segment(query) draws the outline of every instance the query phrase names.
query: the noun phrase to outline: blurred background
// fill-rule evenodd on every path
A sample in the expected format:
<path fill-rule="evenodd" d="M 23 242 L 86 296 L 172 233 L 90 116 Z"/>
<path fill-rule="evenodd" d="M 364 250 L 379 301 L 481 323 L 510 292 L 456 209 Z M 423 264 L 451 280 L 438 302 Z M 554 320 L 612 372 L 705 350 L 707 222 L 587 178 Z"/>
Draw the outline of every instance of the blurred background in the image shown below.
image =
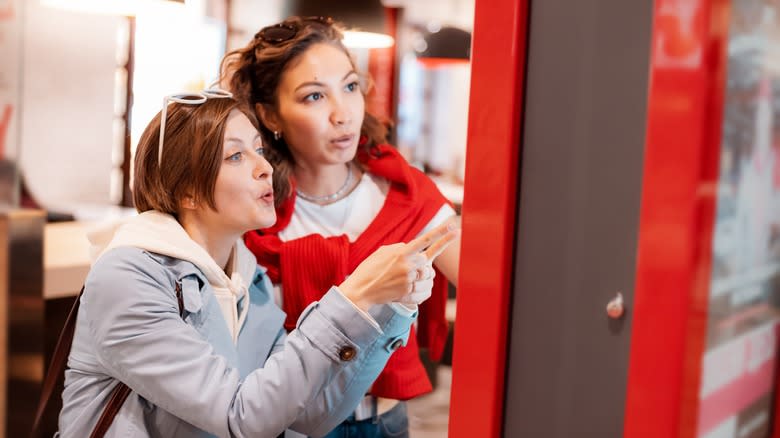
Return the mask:
<path fill-rule="evenodd" d="M 449 183 L 463 182 L 468 104 L 470 34 L 473 21 L 474 0 L 397 1 L 289 2 L 274 0 L 141 0 L 127 1 L 49 0 L 33 1 L 3 0 L 0 4 L 0 110 L 2 124 L 0 158 L 13 163 L 29 198 L 49 210 L 81 218 L 110 205 L 130 206 L 128 179 L 129 164 L 141 131 L 160 108 L 163 96 L 177 91 L 197 91 L 214 84 L 222 54 L 247 43 L 260 28 L 290 15 L 313 10 L 324 10 L 350 27 L 373 31 L 374 39 L 366 38 L 365 32 L 348 35 L 347 41 L 361 69 L 371 75 L 374 83 L 369 102 L 369 111 L 393 123 L 393 138 L 409 160 Z M 18 202 L 9 192 L 7 201 Z"/>

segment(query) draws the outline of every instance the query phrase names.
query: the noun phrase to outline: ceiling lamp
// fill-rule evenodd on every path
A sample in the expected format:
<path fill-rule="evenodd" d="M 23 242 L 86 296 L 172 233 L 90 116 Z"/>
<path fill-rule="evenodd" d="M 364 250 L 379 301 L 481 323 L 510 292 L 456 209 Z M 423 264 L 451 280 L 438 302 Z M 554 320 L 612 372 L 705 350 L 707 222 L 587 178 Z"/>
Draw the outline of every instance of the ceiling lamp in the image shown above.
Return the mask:
<path fill-rule="evenodd" d="M 184 6 L 184 0 L 40 0 L 40 3 L 45 6 L 60 9 L 79 12 L 99 14 L 129 16 L 133 16 L 151 11 L 158 11 L 162 8 L 178 8 Z"/>
<path fill-rule="evenodd" d="M 456 63 L 469 62 L 470 58 L 471 40 L 471 33 L 459 28 L 453 27 L 443 27 L 435 32 L 428 32 L 424 37 L 423 42 L 415 47 L 417 54 L 418 60 L 426 64 Z"/>
<path fill-rule="evenodd" d="M 394 43 L 394 38 L 386 33 L 385 24 L 385 9 L 380 0 L 360 0 L 356 1 L 340 0 L 323 1 L 319 0 L 290 0 L 285 2 L 285 16 L 295 15 L 304 17 L 311 16 L 317 16 L 330 17 L 339 22 L 343 23 L 349 30 L 344 33 L 344 44 L 351 48 L 374 48 L 391 47 Z"/>

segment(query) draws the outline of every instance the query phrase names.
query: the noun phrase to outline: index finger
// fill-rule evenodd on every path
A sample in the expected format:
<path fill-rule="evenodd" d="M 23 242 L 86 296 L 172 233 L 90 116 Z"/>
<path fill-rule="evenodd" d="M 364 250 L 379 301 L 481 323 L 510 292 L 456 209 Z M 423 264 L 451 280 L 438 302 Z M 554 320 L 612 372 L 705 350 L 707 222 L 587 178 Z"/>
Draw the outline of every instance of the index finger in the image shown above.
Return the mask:
<path fill-rule="evenodd" d="M 459 236 L 459 232 L 456 230 L 447 234 L 436 241 L 425 250 L 424 254 L 428 261 L 433 261 L 437 257 Z"/>
<path fill-rule="evenodd" d="M 446 222 L 425 233 L 419 237 L 407 243 L 406 252 L 409 255 L 417 253 L 431 246 L 438 241 L 446 237 L 448 234 L 453 233 L 456 228 L 455 224 L 452 222 Z"/>

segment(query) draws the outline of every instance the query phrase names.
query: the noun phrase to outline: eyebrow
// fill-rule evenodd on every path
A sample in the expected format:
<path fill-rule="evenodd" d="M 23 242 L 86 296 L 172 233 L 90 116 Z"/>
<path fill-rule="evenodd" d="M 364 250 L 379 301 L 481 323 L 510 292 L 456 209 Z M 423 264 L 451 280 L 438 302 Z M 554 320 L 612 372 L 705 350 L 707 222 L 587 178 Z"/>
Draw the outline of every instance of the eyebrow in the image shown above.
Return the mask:
<path fill-rule="evenodd" d="M 236 137 L 229 137 L 224 140 L 225 143 L 232 142 L 236 142 L 243 143 L 243 139 Z M 257 133 L 253 139 L 253 142 L 259 140 L 257 139 L 262 139 L 261 133 Z"/>
<path fill-rule="evenodd" d="M 324 83 L 317 81 L 310 81 L 300 84 L 294 91 L 298 92 L 298 90 L 307 86 L 324 86 Z M 357 72 L 355 70 L 351 70 L 342 78 L 342 82 L 348 78 L 352 75 L 357 75 Z"/>

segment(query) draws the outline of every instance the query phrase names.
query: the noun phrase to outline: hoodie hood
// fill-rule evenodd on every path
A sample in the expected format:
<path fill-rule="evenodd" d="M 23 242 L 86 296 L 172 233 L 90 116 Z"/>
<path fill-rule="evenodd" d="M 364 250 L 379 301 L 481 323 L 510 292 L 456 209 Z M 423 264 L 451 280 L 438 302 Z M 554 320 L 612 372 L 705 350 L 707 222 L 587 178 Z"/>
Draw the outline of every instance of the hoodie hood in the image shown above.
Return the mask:
<path fill-rule="evenodd" d="M 207 251 L 192 239 L 173 216 L 155 211 L 147 211 L 133 217 L 119 221 L 100 225 L 89 231 L 87 235 L 90 242 L 90 257 L 93 264 L 105 253 L 113 248 L 130 246 L 193 263 L 205 276 L 212 287 L 235 343 L 248 310 L 249 298 L 248 289 L 257 268 L 255 256 L 246 248 L 241 238 L 237 240 L 232 250 L 227 271 L 232 273 L 229 277 Z"/>

